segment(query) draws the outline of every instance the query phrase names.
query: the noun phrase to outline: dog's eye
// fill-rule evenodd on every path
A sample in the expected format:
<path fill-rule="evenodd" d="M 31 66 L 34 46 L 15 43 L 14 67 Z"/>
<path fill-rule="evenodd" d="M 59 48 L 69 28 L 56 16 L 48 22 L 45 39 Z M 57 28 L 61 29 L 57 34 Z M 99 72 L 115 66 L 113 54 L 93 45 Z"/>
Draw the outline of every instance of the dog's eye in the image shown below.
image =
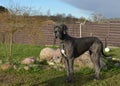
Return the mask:
<path fill-rule="evenodd" d="M 57 31 L 54 31 L 54 33 L 57 33 Z"/>

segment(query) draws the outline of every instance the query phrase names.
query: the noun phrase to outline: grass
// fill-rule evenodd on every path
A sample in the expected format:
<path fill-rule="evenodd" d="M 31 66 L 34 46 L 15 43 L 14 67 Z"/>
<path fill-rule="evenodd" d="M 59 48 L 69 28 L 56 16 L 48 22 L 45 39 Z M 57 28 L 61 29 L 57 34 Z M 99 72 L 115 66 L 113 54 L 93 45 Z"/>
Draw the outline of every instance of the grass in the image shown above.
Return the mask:
<path fill-rule="evenodd" d="M 100 73 L 100 80 L 98 81 L 94 81 L 92 77 L 90 77 L 94 74 L 94 70 L 86 68 L 75 71 L 75 83 L 73 83 L 69 84 L 65 82 L 65 77 L 66 73 L 63 69 L 63 71 L 59 71 L 48 66 L 49 65 L 43 65 L 41 63 L 39 67 L 40 68 L 36 67 L 30 70 L 26 71 L 24 69 L 16 70 L 11 69 L 3 71 L 4 70 L 0 70 L 0 86 L 120 86 L 120 68 L 114 67 L 112 67 L 108 70 L 102 70 Z M 44 46 L 38 46 L 24 45 L 14 44 L 13 47 L 13 51 L 12 58 L 11 58 L 13 63 L 20 63 L 21 60 L 27 57 L 32 56 L 38 57 L 41 50 L 42 48 L 43 50 Z M 114 57 L 120 58 L 120 48 L 112 48 L 110 52 L 106 54 L 111 54 L 113 58 Z M 6 57 L 4 45 L 0 45 L 0 59 L 4 61 L 4 62 L 6 61 Z"/>
<path fill-rule="evenodd" d="M 41 49 L 44 47 L 42 46 L 38 46 L 26 45 L 14 44 L 12 47 L 13 52 L 12 53 L 12 60 L 20 60 L 26 57 L 33 56 L 38 57 Z M 4 59 L 6 56 L 5 51 L 6 53 L 5 45 L 1 44 L 0 49 L 1 54 L 0 52 L 0 54 L 1 58 L 0 59 L 2 59 L 2 57 L 4 61 L 6 59 Z M 7 49 L 8 49 L 8 48 L 7 47 Z"/>
<path fill-rule="evenodd" d="M 109 54 L 113 57 L 118 58 L 120 58 L 120 48 L 111 48 L 110 53 L 107 54 Z"/>

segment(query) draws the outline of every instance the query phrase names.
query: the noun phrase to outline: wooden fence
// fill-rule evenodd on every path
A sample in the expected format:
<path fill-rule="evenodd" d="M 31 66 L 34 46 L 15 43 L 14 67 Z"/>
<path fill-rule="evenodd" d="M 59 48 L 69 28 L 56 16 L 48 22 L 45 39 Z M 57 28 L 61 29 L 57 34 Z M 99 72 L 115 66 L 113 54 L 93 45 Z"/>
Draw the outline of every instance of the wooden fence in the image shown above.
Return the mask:
<path fill-rule="evenodd" d="M 85 36 L 95 36 L 101 39 L 105 45 L 105 39 L 106 41 L 108 46 L 115 46 L 120 47 L 120 22 L 114 22 L 116 23 L 112 22 L 110 23 L 99 24 L 89 23 L 84 25 L 82 29 L 82 34 L 83 38 Z"/>
<path fill-rule="evenodd" d="M 101 39 L 105 45 L 105 39 L 106 41 L 108 46 L 115 46 L 120 47 L 120 22 L 112 22 L 108 23 L 99 24 L 91 23 L 87 23 L 83 25 L 82 26 L 80 31 L 80 24 L 67 24 L 68 28 L 69 28 L 68 33 L 72 36 L 79 38 L 80 36 L 84 37 L 89 36 L 95 36 Z M 25 30 L 24 27 L 20 27 L 23 29 L 18 29 L 13 35 L 13 42 L 16 43 L 23 44 L 27 44 L 44 45 L 53 45 L 54 35 L 53 31 L 54 29 L 54 25 L 50 24 L 46 25 L 44 25 L 40 27 L 35 27 L 31 29 L 27 29 L 30 31 Z M 6 41 L 9 37 L 6 31 L 8 27 L 5 25 L 0 25 L 0 42 L 2 42 Z M 32 30 L 35 33 L 31 33 Z M 59 43 L 57 40 L 57 44 Z"/>

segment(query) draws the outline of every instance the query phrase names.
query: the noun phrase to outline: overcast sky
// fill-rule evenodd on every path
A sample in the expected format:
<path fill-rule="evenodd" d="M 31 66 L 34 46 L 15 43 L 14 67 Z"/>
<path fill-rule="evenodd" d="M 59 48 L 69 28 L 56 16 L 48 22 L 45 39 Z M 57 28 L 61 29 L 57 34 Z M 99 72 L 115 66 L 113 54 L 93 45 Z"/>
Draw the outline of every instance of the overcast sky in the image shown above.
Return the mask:
<path fill-rule="evenodd" d="M 111 18 L 119 17 L 120 19 L 120 0 L 62 0 L 62 1 L 70 4 L 75 7 L 79 9 L 87 10 L 87 11 L 99 13 L 106 17 Z"/>

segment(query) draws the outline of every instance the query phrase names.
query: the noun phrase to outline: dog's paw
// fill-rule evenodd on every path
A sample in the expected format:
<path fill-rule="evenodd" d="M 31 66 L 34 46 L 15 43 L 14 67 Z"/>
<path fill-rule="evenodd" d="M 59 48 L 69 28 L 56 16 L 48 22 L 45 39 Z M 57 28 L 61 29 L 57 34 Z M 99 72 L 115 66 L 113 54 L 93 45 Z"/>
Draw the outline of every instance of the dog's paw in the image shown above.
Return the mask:
<path fill-rule="evenodd" d="M 99 79 L 99 77 L 94 76 L 93 80 L 94 78 L 94 81 L 98 81 Z"/>
<path fill-rule="evenodd" d="M 69 77 L 66 78 L 66 83 L 74 83 L 74 79 Z"/>
<path fill-rule="evenodd" d="M 95 75 L 91 75 L 91 77 L 92 77 L 94 81 L 98 81 L 99 79 L 100 78 Z"/>

